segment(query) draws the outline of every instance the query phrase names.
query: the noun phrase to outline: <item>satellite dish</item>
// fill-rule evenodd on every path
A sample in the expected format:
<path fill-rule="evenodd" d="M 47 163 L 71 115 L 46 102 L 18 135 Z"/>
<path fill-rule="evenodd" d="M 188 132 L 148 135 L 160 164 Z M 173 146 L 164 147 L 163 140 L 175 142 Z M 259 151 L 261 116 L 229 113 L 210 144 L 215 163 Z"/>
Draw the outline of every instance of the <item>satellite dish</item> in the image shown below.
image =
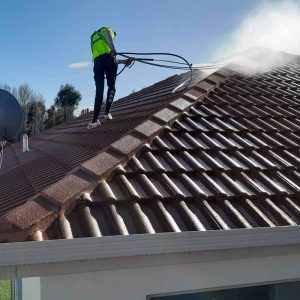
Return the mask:
<path fill-rule="evenodd" d="M 6 91 L 0 88 L 0 141 L 13 139 L 21 130 L 23 122 L 23 115 L 21 107 L 17 100 L 13 95 Z"/>

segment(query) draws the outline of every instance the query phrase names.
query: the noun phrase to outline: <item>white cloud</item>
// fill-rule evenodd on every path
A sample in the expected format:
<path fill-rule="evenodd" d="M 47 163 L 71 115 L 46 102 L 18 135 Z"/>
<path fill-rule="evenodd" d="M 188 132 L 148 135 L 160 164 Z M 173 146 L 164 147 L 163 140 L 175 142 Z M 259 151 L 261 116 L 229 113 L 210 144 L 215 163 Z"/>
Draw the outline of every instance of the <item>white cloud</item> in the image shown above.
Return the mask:
<path fill-rule="evenodd" d="M 234 54 L 243 52 L 254 47 L 260 47 L 300 55 L 300 37 L 299 33 L 300 27 L 300 5 L 299 1 L 282 1 L 276 2 L 272 1 L 268 1 L 260 4 L 252 11 L 247 14 L 239 27 L 226 38 L 219 48 L 213 55 L 214 60 L 230 56 Z M 267 67 L 273 66 L 283 61 L 284 53 L 278 56 L 275 53 L 268 55 L 264 49 L 262 53 L 260 58 L 258 49 L 257 49 L 242 58 L 239 55 L 239 63 L 244 65 L 244 69 L 254 68 L 260 68 L 256 71 L 261 71 Z M 256 61 L 256 66 L 253 66 L 253 60 L 254 56 Z"/>
<path fill-rule="evenodd" d="M 83 61 L 81 62 L 73 63 L 68 66 L 69 68 L 74 69 L 84 69 L 89 67 L 91 63 L 92 62 L 87 61 Z"/>

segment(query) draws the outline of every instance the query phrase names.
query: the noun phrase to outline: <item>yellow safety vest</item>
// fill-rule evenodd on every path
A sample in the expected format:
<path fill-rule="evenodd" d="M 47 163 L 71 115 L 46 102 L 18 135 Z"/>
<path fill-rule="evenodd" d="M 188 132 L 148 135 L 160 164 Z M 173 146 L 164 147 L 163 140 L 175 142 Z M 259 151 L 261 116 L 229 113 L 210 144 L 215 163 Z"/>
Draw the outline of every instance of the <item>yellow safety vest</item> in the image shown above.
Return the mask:
<path fill-rule="evenodd" d="M 106 40 L 106 31 L 108 30 L 113 40 L 115 39 L 115 34 L 112 28 L 108 27 L 103 27 L 98 31 L 94 32 L 91 37 L 91 42 L 92 58 L 94 62 L 95 58 L 99 56 L 99 55 L 108 54 L 111 52 L 111 49 L 108 44 Z"/>

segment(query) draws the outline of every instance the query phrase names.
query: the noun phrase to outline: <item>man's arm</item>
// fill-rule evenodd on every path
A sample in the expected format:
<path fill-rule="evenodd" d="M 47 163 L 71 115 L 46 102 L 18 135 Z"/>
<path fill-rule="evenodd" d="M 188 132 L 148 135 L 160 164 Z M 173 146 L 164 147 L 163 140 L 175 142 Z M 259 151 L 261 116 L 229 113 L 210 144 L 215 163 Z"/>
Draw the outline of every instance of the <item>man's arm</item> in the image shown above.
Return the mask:
<path fill-rule="evenodd" d="M 107 31 L 106 29 L 105 34 L 107 43 L 111 50 L 111 55 L 114 56 L 116 55 L 116 51 L 114 45 L 111 34 L 108 29 Z"/>

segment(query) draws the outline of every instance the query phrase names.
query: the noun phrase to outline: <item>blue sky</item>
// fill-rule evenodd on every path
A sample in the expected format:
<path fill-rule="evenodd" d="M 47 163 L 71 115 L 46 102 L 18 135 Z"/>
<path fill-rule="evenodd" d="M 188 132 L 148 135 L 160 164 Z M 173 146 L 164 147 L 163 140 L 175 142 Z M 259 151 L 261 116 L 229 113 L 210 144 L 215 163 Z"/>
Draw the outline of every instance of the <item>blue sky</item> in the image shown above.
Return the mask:
<path fill-rule="evenodd" d="M 61 84 L 71 83 L 81 92 L 83 97 L 80 106 L 93 107 L 95 89 L 94 85 L 92 67 L 85 69 L 71 69 L 67 66 L 72 63 L 89 60 L 91 56 L 89 38 L 93 31 L 103 26 L 112 26 L 117 33 L 116 50 L 122 52 L 168 52 L 177 53 L 185 57 L 192 63 L 204 63 L 209 61 L 214 51 L 242 21 L 245 15 L 262 1 L 250 0 L 140 0 L 117 1 L 75 0 L 45 0 L 41 1 L 31 0 L 12 0 L 1 2 L 0 34 L 1 45 L 0 50 L 0 83 L 6 83 L 12 86 L 28 83 L 34 90 L 45 96 L 47 108 L 52 104 Z M 134 90 L 138 90 L 175 73 L 157 68 L 137 64 L 131 69 L 124 71 L 117 81 L 117 98 L 124 96 Z"/>

